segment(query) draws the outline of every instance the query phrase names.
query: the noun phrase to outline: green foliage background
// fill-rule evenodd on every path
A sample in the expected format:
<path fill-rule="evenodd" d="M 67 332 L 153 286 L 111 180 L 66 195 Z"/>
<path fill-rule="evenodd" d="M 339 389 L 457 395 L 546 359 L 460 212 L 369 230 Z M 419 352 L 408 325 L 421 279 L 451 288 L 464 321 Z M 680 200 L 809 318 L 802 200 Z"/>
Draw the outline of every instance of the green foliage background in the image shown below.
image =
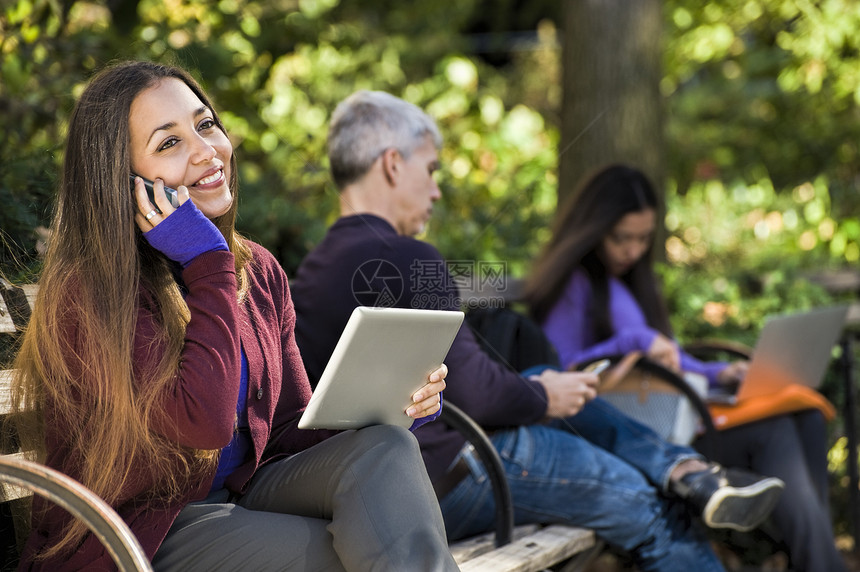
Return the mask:
<path fill-rule="evenodd" d="M 193 71 L 216 101 L 240 155 L 240 229 L 273 251 L 290 273 L 336 215 L 336 200 L 324 155 L 326 124 L 335 104 L 357 88 L 386 90 L 426 108 L 438 121 L 445 137 L 440 179 L 443 195 L 426 235 L 452 260 L 506 261 L 512 274 L 523 276 L 546 237 L 555 206 L 559 100 L 558 2 L 535 0 L 525 8 L 515 1 L 449 0 L 402 2 L 391 0 L 7 0 L 0 9 L 0 161 L 0 267 L 10 278 L 36 263 L 36 227 L 48 224 L 68 114 L 90 75 L 112 59 L 139 58 L 180 63 Z M 856 268 L 860 254 L 860 105 L 860 3 L 850 0 L 725 0 L 710 2 L 665 0 L 664 75 L 661 84 L 667 110 L 667 263 L 660 267 L 680 340 L 719 335 L 752 342 L 766 314 L 830 303 L 835 298 L 807 278 L 824 269 Z M 486 51 L 480 46 L 502 38 L 503 50 Z M 510 30 L 528 33 L 524 36 L 494 34 Z"/>
<path fill-rule="evenodd" d="M 537 111 L 515 101 L 507 74 L 458 49 L 456 26 L 467 19 L 473 6 L 468 2 L 443 1 L 444 7 L 377 3 L 338 5 L 337 1 L 141 1 L 131 16 L 104 2 L 75 2 L 61 10 L 53 1 L 19 0 L 3 14 L 1 33 L 0 127 L 8 134 L 0 144 L 0 189 L 5 203 L 15 206 L 0 213 L 0 224 L 9 242 L 2 261 L 8 266 L 16 249 L 27 261 L 35 245 L 34 225 L 47 222 L 49 202 L 61 156 L 66 117 L 89 75 L 113 58 L 142 58 L 180 63 L 194 71 L 217 102 L 240 156 L 240 229 L 272 250 L 291 271 L 335 215 L 336 195 L 328 178 L 324 147 L 328 118 L 337 102 L 358 88 L 387 90 L 430 110 L 449 139 L 441 158 L 449 166 L 439 182 L 447 196 L 429 235 L 444 250 L 468 258 L 511 259 L 515 269 L 524 270 L 523 263 L 535 251 L 535 228 L 543 228 L 554 207 L 554 146 L 558 136 Z"/>

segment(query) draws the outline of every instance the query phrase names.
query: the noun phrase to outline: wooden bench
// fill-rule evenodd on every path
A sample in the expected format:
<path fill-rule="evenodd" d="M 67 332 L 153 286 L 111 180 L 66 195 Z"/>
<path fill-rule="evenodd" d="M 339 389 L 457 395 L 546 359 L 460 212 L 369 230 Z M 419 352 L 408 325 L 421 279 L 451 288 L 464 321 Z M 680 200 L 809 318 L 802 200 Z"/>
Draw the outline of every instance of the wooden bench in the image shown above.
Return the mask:
<path fill-rule="evenodd" d="M 553 566 L 565 572 L 581 571 L 600 550 L 602 545 L 590 530 L 560 525 L 543 526 L 533 525 L 514 527 L 507 483 L 502 483 L 496 487 L 499 500 L 497 514 L 501 515 L 495 531 L 450 544 L 451 551 L 461 570 L 477 572 L 538 572 Z M 120 570 L 152 570 L 135 537 L 122 520 L 105 502 L 79 483 L 60 473 L 30 460 L 25 451 L 4 451 L 0 458 L 0 481 L 3 485 L 3 502 L 16 501 L 34 493 L 42 495 L 63 507 L 86 524 L 106 546 Z M 5 283 L 0 286 L 0 335 L 16 336 L 27 322 L 38 288 L 34 283 L 17 288 Z M 495 463 L 500 463 L 493 448 L 491 454 L 485 449 L 489 441 L 478 427 L 455 408 L 445 406 L 447 422 L 460 428 L 472 442 L 484 441 L 485 455 L 496 455 Z M 11 390 L 12 370 L 0 370 L 0 422 L 9 413 L 12 403 Z"/>
<path fill-rule="evenodd" d="M 534 524 L 515 527 L 513 539 L 510 543 L 499 547 L 493 545 L 492 532 L 452 544 L 450 549 L 462 572 L 538 572 L 551 567 L 562 572 L 572 572 L 586 570 L 588 565 L 602 549 L 602 543 L 595 540 L 593 532 L 585 529 L 561 525 L 552 525 L 544 526 Z M 561 568 L 556 567 L 560 563 L 564 563 Z"/>

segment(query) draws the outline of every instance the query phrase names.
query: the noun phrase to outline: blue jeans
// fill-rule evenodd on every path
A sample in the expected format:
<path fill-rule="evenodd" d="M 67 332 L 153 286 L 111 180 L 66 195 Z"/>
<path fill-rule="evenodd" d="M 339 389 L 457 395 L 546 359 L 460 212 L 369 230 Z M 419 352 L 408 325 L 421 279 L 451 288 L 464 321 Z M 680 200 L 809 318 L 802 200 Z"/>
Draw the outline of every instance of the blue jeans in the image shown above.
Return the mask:
<path fill-rule="evenodd" d="M 664 494 L 670 471 L 684 459 L 701 458 L 692 448 L 668 444 L 646 427 L 625 416 L 600 398 L 588 403 L 578 415 L 544 425 L 533 425 L 498 431 L 490 437 L 501 457 L 511 490 L 516 524 L 539 523 L 561 523 L 590 528 L 606 542 L 629 553 L 642 571 L 723 570 L 699 523 L 680 500 Z M 484 466 L 466 449 L 460 453 L 470 466 L 471 473 L 440 501 L 449 539 L 459 538 L 491 529 L 495 514 L 491 488 Z"/>

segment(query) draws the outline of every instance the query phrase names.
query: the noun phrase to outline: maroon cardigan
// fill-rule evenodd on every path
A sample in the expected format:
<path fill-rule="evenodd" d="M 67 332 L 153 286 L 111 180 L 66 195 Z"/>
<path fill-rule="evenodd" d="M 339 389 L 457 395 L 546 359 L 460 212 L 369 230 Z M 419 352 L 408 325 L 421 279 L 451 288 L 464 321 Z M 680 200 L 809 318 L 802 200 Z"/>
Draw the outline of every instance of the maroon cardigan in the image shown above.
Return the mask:
<path fill-rule="evenodd" d="M 260 465 L 272 459 L 301 451 L 330 436 L 333 432 L 299 430 L 295 425 L 312 392 L 294 338 L 295 313 L 285 273 L 269 252 L 251 242 L 254 259 L 249 268 L 250 289 L 246 300 L 240 305 L 236 300 L 236 282 L 232 252 L 216 251 L 197 256 L 181 274 L 188 290 L 186 301 L 192 314 L 175 382 L 166 395 L 158 418 L 153 420 L 157 432 L 192 449 L 217 449 L 226 446 L 232 438 L 240 377 L 240 352 L 243 347 L 248 358 L 248 416 L 255 457 L 229 475 L 226 488 L 240 492 Z M 190 501 L 204 499 L 214 478 L 214 468 L 209 475 L 188 487 L 180 499 L 165 503 L 144 498 L 152 483 L 151 476 L 143 469 L 125 486 L 119 501 L 113 505 L 137 537 L 148 557 L 152 558 L 180 510 Z M 62 526 L 71 517 L 63 510 L 38 497 L 34 498 L 33 527 L 21 561 L 21 570 L 116 570 L 111 557 L 95 536 L 89 533 L 75 553 L 49 561 L 33 560 L 34 553 L 57 539 Z M 80 477 L 75 457 L 82 453 L 69 438 L 73 431 L 51 422 L 50 403 L 46 406 L 47 428 L 47 464 L 74 478 Z M 153 342 L 156 326 L 144 293 L 138 316 L 134 353 L 137 379 L 143 379 L 140 369 L 156 362 L 162 349 Z M 79 338 L 73 317 L 67 328 L 71 353 L 78 343 L 99 343 Z M 271 436 L 275 437 L 264 458 L 262 454 Z"/>

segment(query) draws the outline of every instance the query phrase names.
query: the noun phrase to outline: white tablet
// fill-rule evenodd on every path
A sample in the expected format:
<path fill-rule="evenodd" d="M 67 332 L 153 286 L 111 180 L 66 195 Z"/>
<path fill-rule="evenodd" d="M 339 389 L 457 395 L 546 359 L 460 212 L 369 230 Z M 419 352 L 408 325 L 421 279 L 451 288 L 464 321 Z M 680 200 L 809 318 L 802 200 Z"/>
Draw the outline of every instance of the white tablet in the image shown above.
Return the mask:
<path fill-rule="evenodd" d="M 393 424 L 409 428 L 414 420 L 404 412 L 411 403 L 411 396 L 427 382 L 428 375 L 442 364 L 464 318 L 464 312 L 394 308 L 378 308 L 358 306 L 353 312 L 298 424 L 298 428 L 354 429 L 380 424 Z"/>

